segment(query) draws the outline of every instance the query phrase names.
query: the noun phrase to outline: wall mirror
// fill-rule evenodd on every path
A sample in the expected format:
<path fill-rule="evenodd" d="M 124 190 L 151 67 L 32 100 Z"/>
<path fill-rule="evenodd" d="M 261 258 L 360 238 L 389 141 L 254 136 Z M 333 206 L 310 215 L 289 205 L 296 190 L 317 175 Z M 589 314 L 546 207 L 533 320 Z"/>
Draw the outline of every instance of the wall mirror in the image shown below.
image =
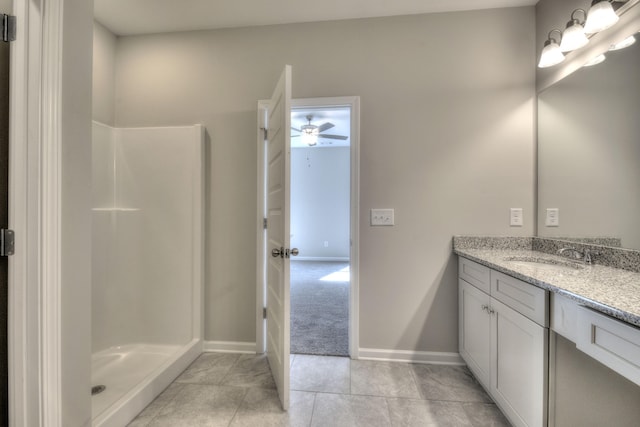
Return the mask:
<path fill-rule="evenodd" d="M 537 236 L 567 240 L 598 238 L 610 238 L 599 242 L 606 245 L 640 250 L 640 77 L 640 42 L 640 23 L 635 30 L 636 44 L 620 50 L 605 52 L 606 60 L 598 65 L 582 67 L 538 94 L 538 193 Z M 556 212 L 552 209 L 557 209 L 557 225 L 553 224 Z"/>

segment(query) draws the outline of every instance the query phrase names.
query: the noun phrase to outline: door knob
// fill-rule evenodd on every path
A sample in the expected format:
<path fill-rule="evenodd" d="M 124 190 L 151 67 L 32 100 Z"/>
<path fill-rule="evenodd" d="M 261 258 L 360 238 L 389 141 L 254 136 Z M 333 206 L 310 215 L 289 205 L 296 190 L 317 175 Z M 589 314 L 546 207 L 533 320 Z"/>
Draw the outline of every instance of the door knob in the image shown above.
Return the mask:
<path fill-rule="evenodd" d="M 284 248 L 282 247 L 278 248 L 276 248 L 272 249 L 271 253 L 272 257 L 279 257 L 283 258 L 285 254 Z"/>
<path fill-rule="evenodd" d="M 296 248 L 294 248 L 290 250 L 290 255 L 293 256 L 297 256 L 299 254 L 299 250 Z"/>

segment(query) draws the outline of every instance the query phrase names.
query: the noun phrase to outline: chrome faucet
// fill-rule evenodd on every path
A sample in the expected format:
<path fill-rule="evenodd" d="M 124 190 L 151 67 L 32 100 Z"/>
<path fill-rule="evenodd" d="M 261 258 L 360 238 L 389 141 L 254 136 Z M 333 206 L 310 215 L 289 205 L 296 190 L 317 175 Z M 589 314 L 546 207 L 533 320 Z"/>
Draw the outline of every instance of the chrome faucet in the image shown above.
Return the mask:
<path fill-rule="evenodd" d="M 562 255 L 567 252 L 571 252 L 573 256 L 576 260 L 581 260 L 587 265 L 593 265 L 593 255 L 599 255 L 599 251 L 594 251 L 586 247 L 583 252 L 580 251 L 572 247 L 565 247 L 558 250 L 558 254 Z"/>

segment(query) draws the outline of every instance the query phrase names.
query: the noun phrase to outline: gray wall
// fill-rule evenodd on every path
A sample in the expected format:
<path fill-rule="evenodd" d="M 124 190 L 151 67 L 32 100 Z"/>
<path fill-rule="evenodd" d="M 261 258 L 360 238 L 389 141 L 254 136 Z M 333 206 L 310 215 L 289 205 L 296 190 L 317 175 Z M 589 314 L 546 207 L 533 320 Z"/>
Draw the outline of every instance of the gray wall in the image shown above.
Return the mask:
<path fill-rule="evenodd" d="M 60 58 L 62 69 L 61 82 L 62 86 L 61 115 L 57 120 L 61 124 L 60 137 L 62 142 L 61 163 L 61 256 L 61 366 L 62 388 L 60 397 L 62 406 L 62 425 L 69 426 L 89 425 L 91 417 L 91 397 L 89 393 L 91 372 L 91 208 L 91 148 L 92 30 L 93 3 L 81 0 L 65 0 L 63 4 L 64 22 L 62 53 Z"/>
<path fill-rule="evenodd" d="M 115 61 L 117 37 L 111 32 L 97 21 L 94 21 L 93 34 L 93 120 L 112 126 L 114 125 L 115 117 L 115 106 L 114 102 L 115 92 Z"/>
<path fill-rule="evenodd" d="M 367 348 L 457 352 L 457 263 L 451 252 L 451 237 L 455 234 L 531 235 L 533 231 L 534 145 L 534 7 L 465 12 L 126 37 L 119 37 L 116 67 L 116 126 L 138 126 L 204 123 L 209 133 L 205 326 L 205 340 L 255 341 L 256 159 L 256 100 L 268 98 L 285 64 L 293 65 L 293 93 L 296 98 L 361 95 L 360 304 L 360 347 Z M 395 228 L 369 228 L 368 217 L 371 207 L 388 207 L 396 210 Z M 524 207 L 525 227 L 509 228 L 508 219 L 509 207 Z"/>
<path fill-rule="evenodd" d="M 295 148 L 291 150 L 291 246 L 300 249 L 300 258 L 350 258 L 350 147 L 339 147 L 327 148 L 315 147 L 313 148 Z M 328 247 L 324 246 L 324 241 L 328 242 Z"/>

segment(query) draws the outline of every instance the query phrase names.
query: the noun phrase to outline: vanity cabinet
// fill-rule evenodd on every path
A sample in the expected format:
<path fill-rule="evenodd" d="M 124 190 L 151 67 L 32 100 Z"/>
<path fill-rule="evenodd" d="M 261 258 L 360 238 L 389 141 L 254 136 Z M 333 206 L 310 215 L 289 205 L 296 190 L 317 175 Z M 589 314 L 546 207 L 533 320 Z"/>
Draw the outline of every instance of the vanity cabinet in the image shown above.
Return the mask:
<path fill-rule="evenodd" d="M 471 370 L 514 426 L 547 426 L 548 330 L 548 292 L 464 258 L 459 258 L 459 346 L 461 355 Z"/>

